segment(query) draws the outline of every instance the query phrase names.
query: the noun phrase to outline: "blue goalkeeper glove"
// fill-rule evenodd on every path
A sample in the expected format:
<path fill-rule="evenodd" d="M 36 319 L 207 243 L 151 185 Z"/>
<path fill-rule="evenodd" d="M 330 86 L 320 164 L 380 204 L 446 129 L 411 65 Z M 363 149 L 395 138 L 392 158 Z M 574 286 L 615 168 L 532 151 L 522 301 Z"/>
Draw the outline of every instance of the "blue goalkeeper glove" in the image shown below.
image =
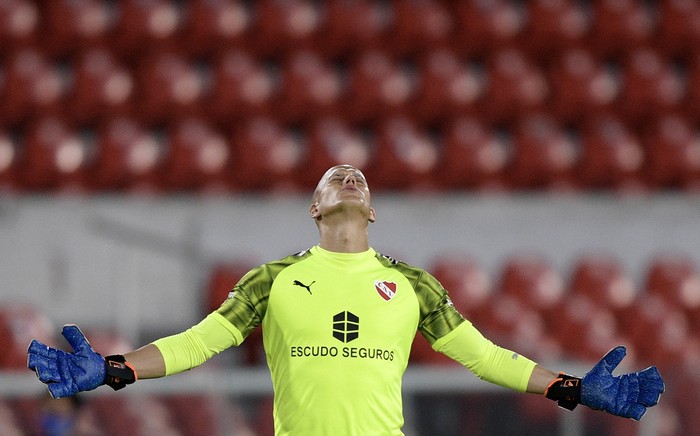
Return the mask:
<path fill-rule="evenodd" d="M 94 351 L 80 329 L 75 325 L 67 325 L 63 327 L 62 334 L 73 349 L 72 353 L 50 347 L 36 340 L 31 341 L 28 350 L 28 369 L 35 371 L 40 381 L 48 385 L 48 390 L 53 398 L 61 398 L 75 395 L 79 392 L 92 390 L 104 384 L 108 384 L 116 390 L 136 381 L 136 373 L 121 355 L 116 355 L 104 357 Z"/>
<path fill-rule="evenodd" d="M 597 410 L 602 410 L 615 415 L 640 420 L 648 408 L 657 404 L 665 388 L 664 383 L 657 368 L 652 366 L 638 372 L 613 376 L 612 372 L 619 364 L 626 355 L 626 347 L 618 346 L 606 354 L 582 379 L 562 373 L 550 385 L 545 392 L 545 396 L 556 401 L 562 407 L 572 410 L 580 403 Z"/>

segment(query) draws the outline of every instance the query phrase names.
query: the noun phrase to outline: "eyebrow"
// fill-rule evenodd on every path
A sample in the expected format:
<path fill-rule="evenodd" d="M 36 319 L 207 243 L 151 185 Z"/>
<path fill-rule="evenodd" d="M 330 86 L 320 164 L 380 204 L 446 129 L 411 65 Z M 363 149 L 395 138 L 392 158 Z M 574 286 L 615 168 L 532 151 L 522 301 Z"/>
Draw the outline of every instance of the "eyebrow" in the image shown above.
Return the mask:
<path fill-rule="evenodd" d="M 344 177 L 348 175 L 348 173 L 352 173 L 357 178 L 362 180 L 366 182 L 366 180 L 364 176 L 360 171 L 353 169 L 349 169 L 339 168 L 329 175 L 328 179 L 330 179 L 338 175 L 342 172 L 346 172 L 345 173 L 341 175 Z"/>

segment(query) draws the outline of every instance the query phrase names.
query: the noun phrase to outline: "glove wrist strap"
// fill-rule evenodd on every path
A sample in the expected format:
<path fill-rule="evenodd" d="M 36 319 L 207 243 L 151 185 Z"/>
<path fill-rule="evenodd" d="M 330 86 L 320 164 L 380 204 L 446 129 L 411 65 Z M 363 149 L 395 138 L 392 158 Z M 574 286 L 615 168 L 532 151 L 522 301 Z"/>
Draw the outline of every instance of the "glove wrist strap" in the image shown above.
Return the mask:
<path fill-rule="evenodd" d="M 134 369 L 126 360 L 123 355 L 111 355 L 105 357 L 105 384 L 113 388 L 115 391 L 126 387 L 126 385 L 134 383 L 137 379 L 136 371 Z"/>
<path fill-rule="evenodd" d="M 581 378 L 562 373 L 558 373 L 560 375 L 549 384 L 544 393 L 545 397 L 557 402 L 559 407 L 569 410 L 573 410 L 580 403 L 581 393 Z"/>

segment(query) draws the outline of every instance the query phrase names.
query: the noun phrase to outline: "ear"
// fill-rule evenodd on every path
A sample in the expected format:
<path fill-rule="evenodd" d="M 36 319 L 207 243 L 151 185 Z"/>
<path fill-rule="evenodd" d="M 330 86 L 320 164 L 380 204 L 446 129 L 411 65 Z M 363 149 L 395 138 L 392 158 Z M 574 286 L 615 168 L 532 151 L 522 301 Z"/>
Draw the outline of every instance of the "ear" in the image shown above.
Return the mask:
<path fill-rule="evenodd" d="M 369 212 L 369 221 L 370 223 L 374 223 L 376 220 L 376 212 L 374 208 L 372 207 L 370 207 Z"/>
<path fill-rule="evenodd" d="M 319 213 L 318 204 L 319 203 L 315 202 L 311 204 L 309 210 L 309 215 L 315 220 L 319 218 L 320 217 Z"/>

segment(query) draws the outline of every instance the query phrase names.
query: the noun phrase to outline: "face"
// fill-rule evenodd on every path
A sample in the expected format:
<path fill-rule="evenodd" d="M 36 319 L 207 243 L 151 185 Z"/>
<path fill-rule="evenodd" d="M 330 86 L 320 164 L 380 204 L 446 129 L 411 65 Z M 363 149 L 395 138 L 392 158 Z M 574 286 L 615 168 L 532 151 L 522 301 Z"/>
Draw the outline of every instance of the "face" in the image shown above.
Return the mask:
<path fill-rule="evenodd" d="M 359 210 L 366 214 L 369 221 L 373 222 L 375 218 L 375 213 L 370 201 L 370 192 L 364 175 L 360 170 L 350 165 L 338 165 L 329 169 L 320 180 L 314 193 L 310 210 L 311 216 L 315 219 L 319 219 L 325 214 L 337 210 L 352 208 Z"/>

